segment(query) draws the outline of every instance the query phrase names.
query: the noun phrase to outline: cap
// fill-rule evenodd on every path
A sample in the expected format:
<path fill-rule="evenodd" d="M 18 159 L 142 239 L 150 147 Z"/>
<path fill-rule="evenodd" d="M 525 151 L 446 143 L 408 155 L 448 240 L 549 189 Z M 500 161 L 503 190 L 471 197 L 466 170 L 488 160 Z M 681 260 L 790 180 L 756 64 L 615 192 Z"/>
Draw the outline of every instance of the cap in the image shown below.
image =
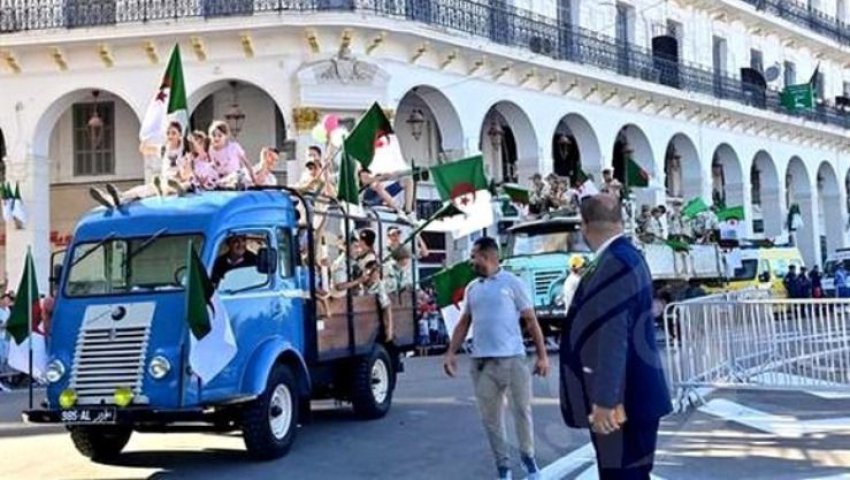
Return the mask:
<path fill-rule="evenodd" d="M 585 261 L 583 257 L 579 255 L 575 255 L 571 257 L 569 261 L 569 265 L 571 269 L 575 269 L 582 268 L 584 265 Z"/>

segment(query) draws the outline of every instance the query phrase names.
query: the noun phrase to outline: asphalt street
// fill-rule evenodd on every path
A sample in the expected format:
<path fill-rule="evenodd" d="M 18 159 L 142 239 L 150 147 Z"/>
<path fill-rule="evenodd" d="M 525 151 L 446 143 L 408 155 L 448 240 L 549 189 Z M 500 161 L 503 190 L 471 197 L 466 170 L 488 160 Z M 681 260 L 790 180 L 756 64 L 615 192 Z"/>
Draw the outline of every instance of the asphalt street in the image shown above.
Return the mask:
<path fill-rule="evenodd" d="M 255 463 L 246 458 L 239 434 L 135 434 L 123 455 L 111 465 L 94 464 L 77 453 L 63 428 L 21 424 L 19 411 L 26 406 L 26 392 L 0 393 L 0 479 L 198 479 L 221 478 L 258 479 L 494 479 L 491 456 L 477 414 L 465 359 L 458 379 L 449 379 L 442 374 L 440 357 L 407 359 L 407 372 L 400 376 L 393 409 L 386 418 L 370 422 L 356 421 L 347 406 L 324 402 L 314 402 L 315 421 L 300 428 L 295 445 L 287 457 L 274 462 Z M 808 393 L 714 392 L 706 396 L 707 406 L 669 417 L 663 423 L 655 475 L 660 479 L 850 479 L 850 398 L 823 398 Z M 546 478 L 595 479 L 587 433 L 566 428 L 559 415 L 556 375 L 546 380 L 535 379 L 534 415 L 538 453 Z M 513 478 L 525 478 L 518 464 Z"/>

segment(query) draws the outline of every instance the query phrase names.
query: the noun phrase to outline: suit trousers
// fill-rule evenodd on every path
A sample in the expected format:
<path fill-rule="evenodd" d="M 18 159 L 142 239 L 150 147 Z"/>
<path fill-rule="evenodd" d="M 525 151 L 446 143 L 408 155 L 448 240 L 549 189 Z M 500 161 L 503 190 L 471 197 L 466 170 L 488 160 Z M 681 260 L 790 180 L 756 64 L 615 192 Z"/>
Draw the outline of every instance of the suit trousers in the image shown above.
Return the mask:
<path fill-rule="evenodd" d="M 534 457 L 533 431 L 531 401 L 532 395 L 531 374 L 525 355 L 521 356 L 498 358 L 473 358 L 471 371 L 478 408 L 495 458 L 497 468 L 509 467 L 508 442 L 505 426 L 505 404 L 507 399 L 514 420 L 520 452 L 523 456 Z"/>
<path fill-rule="evenodd" d="M 600 480 L 650 480 L 650 472 L 652 471 L 659 427 L 659 421 L 636 423 L 628 421 L 622 425 L 620 430 L 608 435 L 601 435 L 591 432 L 592 441 L 595 449 Z"/>

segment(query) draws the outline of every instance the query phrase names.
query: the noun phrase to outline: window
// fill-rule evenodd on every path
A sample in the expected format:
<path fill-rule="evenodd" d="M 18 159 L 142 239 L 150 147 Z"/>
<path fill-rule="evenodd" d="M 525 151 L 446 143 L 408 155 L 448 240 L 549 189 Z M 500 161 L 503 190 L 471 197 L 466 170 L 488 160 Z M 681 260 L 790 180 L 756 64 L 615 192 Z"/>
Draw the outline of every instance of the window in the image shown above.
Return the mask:
<path fill-rule="evenodd" d="M 784 61 L 784 80 L 785 86 L 794 85 L 796 82 L 796 66 L 794 62 L 788 61 Z"/>
<path fill-rule="evenodd" d="M 278 243 L 279 270 L 281 277 L 288 278 L 293 276 L 293 266 L 294 260 L 292 244 L 292 234 L 289 229 L 279 228 L 277 233 Z"/>
<path fill-rule="evenodd" d="M 721 37 L 715 36 L 713 38 L 713 69 L 715 74 L 724 74 L 727 70 L 727 40 Z"/>
<path fill-rule="evenodd" d="M 733 280 L 741 281 L 746 280 L 751 280 L 756 278 L 758 262 L 754 259 L 749 259 L 741 261 L 741 266 L 734 269 L 733 277 L 730 279 Z"/>
<path fill-rule="evenodd" d="M 213 282 L 217 284 L 220 291 L 231 294 L 260 288 L 266 286 L 269 282 L 269 275 L 258 270 L 258 254 L 270 245 L 268 234 L 261 232 L 240 232 L 229 236 L 220 243 L 213 270 L 212 277 Z"/>
<path fill-rule="evenodd" d="M 87 242 L 78 244 L 74 248 L 72 261 L 66 286 L 66 295 L 73 297 L 99 295 L 125 294 L 129 292 L 144 292 L 182 289 L 185 276 L 185 262 L 189 240 L 198 248 L 202 248 L 203 238 L 199 235 L 185 235 L 163 236 L 154 234 L 148 237 L 128 239 L 114 239 L 101 242 Z"/>
<path fill-rule="evenodd" d="M 763 63 L 763 55 L 761 51 L 757 49 L 751 49 L 750 54 L 750 64 L 751 68 L 760 72 L 764 72 Z"/>
<path fill-rule="evenodd" d="M 114 127 L 115 123 L 113 102 L 100 102 L 96 103 L 82 103 L 74 104 L 72 108 L 73 124 L 73 146 L 74 176 L 89 176 L 110 175 L 114 174 Z M 103 122 L 103 128 L 94 138 L 88 129 L 88 124 L 95 112 L 95 107 L 97 114 Z"/>

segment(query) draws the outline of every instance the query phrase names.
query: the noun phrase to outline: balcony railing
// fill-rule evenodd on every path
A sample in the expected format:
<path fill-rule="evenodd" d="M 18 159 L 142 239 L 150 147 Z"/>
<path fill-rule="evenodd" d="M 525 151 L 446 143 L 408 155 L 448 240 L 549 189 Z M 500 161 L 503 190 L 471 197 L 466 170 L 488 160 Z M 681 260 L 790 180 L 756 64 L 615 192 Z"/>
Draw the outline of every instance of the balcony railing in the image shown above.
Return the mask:
<path fill-rule="evenodd" d="M 806 3 L 795 0 L 741 0 L 760 10 L 775 15 L 799 26 L 806 28 L 816 33 L 824 36 L 844 45 L 850 45 L 850 25 L 833 16 L 812 7 Z"/>
<path fill-rule="evenodd" d="M 539 55 L 593 67 L 683 91 L 695 92 L 779 113 L 787 113 L 780 104 L 778 92 L 760 90 L 744 83 L 736 76 L 716 72 L 705 66 L 655 56 L 647 49 L 619 42 L 611 37 L 573 26 L 560 24 L 555 19 L 508 6 L 505 0 L 490 0 L 486 3 L 473 0 L 65 0 L 28 0 L 21 6 L 0 6 L 0 32 L 46 29 L 75 28 L 169 20 L 178 22 L 188 18 L 209 18 L 243 15 L 260 15 L 323 11 L 351 11 L 419 22 L 448 31 L 488 39 L 496 43 L 528 50 Z M 850 129 L 850 120 L 845 112 L 824 104 L 813 111 L 796 114 L 811 120 Z"/>

